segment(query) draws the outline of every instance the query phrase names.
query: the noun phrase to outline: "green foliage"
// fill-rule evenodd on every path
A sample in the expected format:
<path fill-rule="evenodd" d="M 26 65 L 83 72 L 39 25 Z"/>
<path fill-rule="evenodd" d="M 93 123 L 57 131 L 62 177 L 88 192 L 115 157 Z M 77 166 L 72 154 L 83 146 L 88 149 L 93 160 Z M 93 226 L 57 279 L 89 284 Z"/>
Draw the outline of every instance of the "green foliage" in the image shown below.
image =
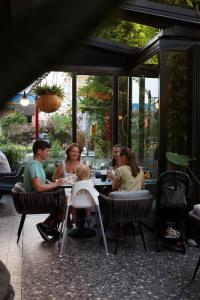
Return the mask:
<path fill-rule="evenodd" d="M 192 158 L 190 156 L 176 153 L 171 152 L 167 152 L 166 155 L 167 160 L 174 165 L 182 168 L 182 171 L 185 171 L 185 169 L 189 170 L 189 171 L 198 185 L 200 185 L 200 181 L 198 177 L 197 177 L 195 173 L 190 167 L 190 163 L 192 160 Z"/>
<path fill-rule="evenodd" d="M 170 151 L 180 153 L 188 153 L 188 142 L 187 129 L 189 125 L 188 112 L 188 98 L 187 81 L 188 81 L 186 68 L 187 64 L 187 57 L 185 52 L 179 51 L 167 51 L 165 59 L 166 63 L 166 77 L 167 79 L 166 83 L 167 91 L 168 99 L 167 97 L 168 113 L 166 114 L 167 126 L 167 150 Z"/>
<path fill-rule="evenodd" d="M 103 156 L 107 156 L 110 150 L 110 142 L 106 137 L 106 131 L 108 134 L 109 129 L 109 125 L 111 112 L 111 104 L 113 89 L 112 85 L 112 81 L 110 77 L 102 76 L 89 76 L 86 82 L 86 85 L 80 88 L 78 92 L 79 102 L 79 110 L 87 113 L 87 123 L 90 124 L 94 123 L 97 124 L 97 128 L 96 132 L 92 137 L 85 134 L 85 138 L 88 143 L 89 148 L 92 148 L 95 142 L 95 149 L 98 148 Z"/>
<path fill-rule="evenodd" d="M 2 128 L 4 136 L 7 137 L 9 129 L 10 126 L 13 125 L 21 124 L 22 125 L 27 123 L 27 119 L 24 115 L 23 113 L 16 111 L 15 112 L 8 114 L 4 115 L 1 120 Z"/>
<path fill-rule="evenodd" d="M 172 163 L 176 165 L 181 166 L 188 167 L 191 160 L 191 157 L 186 155 L 185 155 L 171 152 L 167 152 L 166 155 L 167 160 Z"/>
<path fill-rule="evenodd" d="M 11 143 L 7 144 L 5 144 L 0 146 L 0 148 L 2 151 L 6 156 L 12 169 L 16 169 L 16 168 L 19 163 L 19 162 L 23 161 L 25 157 L 27 152 L 27 148 L 23 146 L 16 145 Z"/>
<path fill-rule="evenodd" d="M 154 28 L 147 26 L 130 22 L 127 21 L 115 20 L 108 26 L 106 27 L 100 27 L 96 30 L 95 35 L 96 37 L 115 41 L 122 43 L 126 43 L 127 44 L 134 47 L 141 47 L 143 46 L 152 38 L 158 33 L 158 30 Z"/>
<path fill-rule="evenodd" d="M 53 94 L 59 97 L 61 101 L 64 100 L 65 96 L 64 90 L 61 86 L 55 85 L 55 84 L 51 86 L 46 84 L 44 85 L 38 85 L 33 88 L 32 92 L 37 96 L 45 95 L 49 94 Z"/>
<path fill-rule="evenodd" d="M 113 92 L 110 77 L 98 76 L 90 76 L 86 81 L 86 85 L 80 88 L 78 92 L 79 102 L 79 109 L 84 112 L 85 111 L 95 110 L 98 113 L 99 109 L 106 110 L 106 108 L 110 106 L 110 99 L 112 98 L 112 94 Z"/>
<path fill-rule="evenodd" d="M 31 143 L 34 139 L 34 135 L 35 131 L 33 125 L 31 124 L 23 124 L 25 125 L 17 124 L 11 124 L 8 130 L 7 136 L 8 138 L 12 143 L 24 145 L 26 146 Z"/>
<path fill-rule="evenodd" d="M 51 145 L 50 153 L 50 157 L 57 158 L 60 156 L 61 145 L 60 144 L 58 140 L 54 140 L 52 144 Z"/>
<path fill-rule="evenodd" d="M 54 143 L 53 142 L 55 139 L 59 141 L 60 144 L 67 143 L 71 143 L 72 137 L 71 139 L 72 131 L 71 125 L 72 123 L 72 119 L 71 112 L 67 113 L 69 114 L 61 115 L 57 114 L 57 113 L 50 116 L 50 118 L 45 122 L 41 122 L 40 125 L 40 131 L 48 134 L 48 136 L 50 143 Z"/>
<path fill-rule="evenodd" d="M 199 10 L 200 6 L 198 5 L 200 5 L 199 0 L 155 0 L 151 1 L 154 2 L 166 4 L 170 5 L 175 6 L 186 8 L 189 8 Z"/>

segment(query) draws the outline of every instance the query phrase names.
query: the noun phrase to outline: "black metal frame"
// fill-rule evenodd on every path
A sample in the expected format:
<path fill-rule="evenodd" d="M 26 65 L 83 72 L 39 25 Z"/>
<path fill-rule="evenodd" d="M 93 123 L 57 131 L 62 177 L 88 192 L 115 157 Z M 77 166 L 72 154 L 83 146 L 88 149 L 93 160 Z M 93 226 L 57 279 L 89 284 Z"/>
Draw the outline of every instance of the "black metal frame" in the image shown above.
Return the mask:
<path fill-rule="evenodd" d="M 165 170 L 165 161 L 166 143 L 165 134 L 166 122 L 165 117 L 167 109 L 167 99 L 165 83 L 165 53 L 166 49 L 187 50 L 196 44 L 200 44 L 200 21 L 199 14 L 192 10 L 169 6 L 163 4 L 140 0 L 133 1 L 129 0 L 122 1 L 116 0 L 91 0 L 81 4 L 78 0 L 68 1 L 59 1 L 59 5 L 52 0 L 47 2 L 36 3 L 30 0 L 24 1 L 13 0 L 8 3 L 4 0 L 1 4 L 0 16 L 2 21 L 1 40 L 4 45 L 0 50 L 1 74 L 1 88 L 0 92 L 1 104 L 29 84 L 44 72 L 51 70 L 62 70 L 79 74 L 104 75 L 114 76 L 114 98 L 113 103 L 119 103 L 116 98 L 118 94 L 117 87 L 118 76 L 124 75 L 129 76 L 138 76 L 143 73 L 147 78 L 149 74 L 159 74 L 160 78 L 160 136 L 159 141 L 160 145 L 159 168 L 160 173 Z M 111 10 L 114 6 L 118 7 L 118 16 L 124 19 L 164 29 L 143 48 L 135 48 L 108 41 L 93 39 L 85 40 L 93 28 L 98 25 L 105 16 L 106 11 Z M 76 141 L 76 82 L 75 75 L 73 75 L 73 95 L 72 114 L 73 120 L 72 129 L 73 141 Z M 160 66 L 159 70 L 141 64 L 155 53 L 159 53 Z M 113 105 L 113 128 L 118 129 L 118 106 Z M 59 16 L 59 23 L 49 22 L 55 13 Z M 199 75 L 193 72 L 194 93 L 197 79 Z M 113 133 L 113 143 L 118 143 L 117 133 Z M 130 126 L 128 144 L 131 145 Z M 193 143 L 199 143 L 193 135 Z M 192 54 L 195 62 L 197 52 Z M 74 19 L 74 14 L 79 15 L 79 19 Z M 129 119 L 130 117 L 130 101 L 129 103 Z M 9 81 L 9 90 L 6 86 Z M 196 124 L 191 125 L 195 127 L 200 125 Z M 25 53 L 22 49 L 26 49 Z"/>

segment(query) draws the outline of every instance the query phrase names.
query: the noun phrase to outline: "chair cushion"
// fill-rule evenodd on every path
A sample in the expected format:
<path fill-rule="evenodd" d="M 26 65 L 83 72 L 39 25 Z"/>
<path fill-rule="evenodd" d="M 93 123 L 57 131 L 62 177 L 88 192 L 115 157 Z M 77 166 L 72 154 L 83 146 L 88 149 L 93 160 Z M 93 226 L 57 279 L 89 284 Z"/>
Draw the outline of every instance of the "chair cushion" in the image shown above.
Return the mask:
<path fill-rule="evenodd" d="M 13 190 L 15 192 L 25 192 L 25 189 L 23 187 L 23 183 L 21 182 L 19 182 L 15 184 Z"/>
<path fill-rule="evenodd" d="M 138 190 L 140 191 L 136 191 L 124 192 L 122 191 L 118 192 L 118 191 L 110 193 L 110 197 L 113 199 L 125 199 L 123 200 L 133 199 L 135 200 L 151 198 L 151 194 L 150 194 L 149 190 Z"/>
<path fill-rule="evenodd" d="M 198 205 L 194 205 L 193 208 L 193 213 L 198 216 L 200 217 L 200 204 L 196 204 Z"/>

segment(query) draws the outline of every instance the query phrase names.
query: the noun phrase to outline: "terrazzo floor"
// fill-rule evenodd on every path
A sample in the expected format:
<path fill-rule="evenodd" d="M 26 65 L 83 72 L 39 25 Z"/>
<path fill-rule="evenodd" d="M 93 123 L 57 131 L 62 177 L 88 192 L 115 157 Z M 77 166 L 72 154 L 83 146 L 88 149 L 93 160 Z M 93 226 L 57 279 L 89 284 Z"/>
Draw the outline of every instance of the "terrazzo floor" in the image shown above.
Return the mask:
<path fill-rule="evenodd" d="M 145 253 L 141 242 L 140 236 L 136 236 L 136 242 L 126 236 L 126 242 L 121 242 L 119 246 L 118 255 L 113 255 L 113 242 L 108 240 L 109 256 L 105 255 L 103 244 L 98 243 L 96 238 L 85 240 L 68 238 L 66 245 L 65 253 L 62 258 L 58 258 L 58 242 L 52 239 L 49 244 L 43 241 L 34 225 L 44 219 L 45 215 L 29 215 L 26 219 L 22 236 L 18 246 L 16 243 L 16 234 L 20 217 L 15 211 L 10 196 L 4 195 L 0 200 L 0 259 L 5 263 L 11 274 L 11 280 L 16 294 L 15 299 L 20 300 L 41 299 L 79 299 L 83 300 L 90 299 L 136 299 L 149 300 L 154 299 L 169 300 L 173 299 L 180 300 L 200 299 L 200 269 L 192 284 L 190 281 L 200 252 L 198 248 L 192 247 L 187 247 L 186 255 L 174 250 L 165 249 L 159 253 L 155 253 L 155 245 L 154 238 L 151 232 L 147 231 L 145 233 L 148 251 L 149 252 Z"/>

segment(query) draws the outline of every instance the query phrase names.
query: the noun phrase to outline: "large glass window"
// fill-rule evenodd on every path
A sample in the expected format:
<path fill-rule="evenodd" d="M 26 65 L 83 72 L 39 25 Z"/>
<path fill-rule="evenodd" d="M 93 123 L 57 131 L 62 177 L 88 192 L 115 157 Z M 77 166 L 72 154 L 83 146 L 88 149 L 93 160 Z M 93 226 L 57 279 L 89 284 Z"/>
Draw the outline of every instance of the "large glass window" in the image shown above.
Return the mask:
<path fill-rule="evenodd" d="M 128 78 L 124 76 L 125 77 L 119 77 L 119 106 L 118 125 L 118 138 L 119 144 L 121 144 L 123 146 L 128 146 Z"/>
<path fill-rule="evenodd" d="M 104 161 L 109 157 L 112 145 L 112 124 L 111 120 L 112 110 L 113 84 L 113 78 L 105 76 L 81 76 L 77 76 L 77 98 L 77 141 L 82 145 L 83 149 L 83 153 L 87 158 L 89 162 L 95 159 L 104 159 Z"/>
<path fill-rule="evenodd" d="M 185 51 L 178 51 L 170 50 L 166 52 L 166 93 L 167 97 L 166 100 L 168 109 L 167 110 L 166 121 L 167 119 L 167 151 L 178 152 L 178 153 L 187 154 L 188 152 L 187 146 L 188 142 L 188 104 L 187 76 L 186 55 Z"/>
<path fill-rule="evenodd" d="M 131 134 L 132 140 L 132 147 L 136 153 L 140 164 L 149 170 L 153 177 L 157 177 L 157 161 L 158 139 L 159 116 L 158 111 L 158 83 L 159 83 L 157 78 L 133 77 L 132 80 L 132 124 L 131 126 L 132 130 Z"/>

